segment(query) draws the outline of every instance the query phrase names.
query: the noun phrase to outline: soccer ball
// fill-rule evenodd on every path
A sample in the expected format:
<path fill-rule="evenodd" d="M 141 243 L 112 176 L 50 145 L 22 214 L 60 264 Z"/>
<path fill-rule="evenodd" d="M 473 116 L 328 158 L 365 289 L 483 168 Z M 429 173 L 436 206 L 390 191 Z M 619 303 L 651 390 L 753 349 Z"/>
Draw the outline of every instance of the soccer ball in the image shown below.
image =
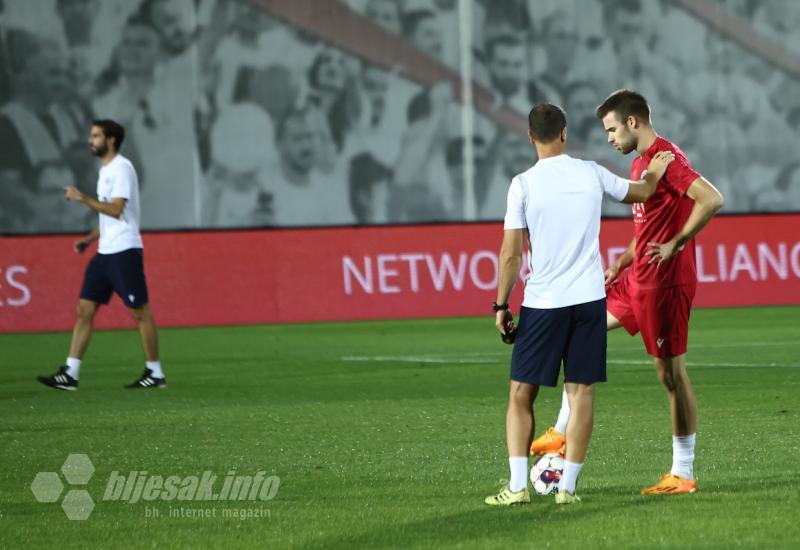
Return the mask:
<path fill-rule="evenodd" d="M 540 495 L 548 495 L 556 492 L 560 481 L 564 465 L 564 459 L 562 455 L 555 453 L 550 453 L 544 455 L 535 462 L 530 472 L 530 478 L 534 491 Z"/>

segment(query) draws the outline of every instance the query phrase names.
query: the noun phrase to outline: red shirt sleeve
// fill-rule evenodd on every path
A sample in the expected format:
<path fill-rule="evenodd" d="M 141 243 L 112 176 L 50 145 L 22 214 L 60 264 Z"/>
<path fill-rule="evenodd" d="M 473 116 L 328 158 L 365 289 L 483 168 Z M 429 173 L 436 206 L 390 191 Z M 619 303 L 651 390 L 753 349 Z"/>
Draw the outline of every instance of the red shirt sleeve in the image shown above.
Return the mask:
<path fill-rule="evenodd" d="M 697 178 L 702 176 L 693 169 L 689 161 L 683 153 L 675 150 L 675 159 L 667 168 L 663 181 L 672 189 L 682 196 L 686 194 L 686 192 L 690 186 Z"/>

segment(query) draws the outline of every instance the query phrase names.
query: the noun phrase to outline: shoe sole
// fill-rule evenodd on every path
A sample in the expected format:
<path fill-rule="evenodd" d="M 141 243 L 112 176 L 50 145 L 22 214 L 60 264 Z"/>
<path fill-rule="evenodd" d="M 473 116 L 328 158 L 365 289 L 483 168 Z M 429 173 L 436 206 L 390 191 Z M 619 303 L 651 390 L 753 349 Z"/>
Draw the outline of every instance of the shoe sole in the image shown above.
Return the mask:
<path fill-rule="evenodd" d="M 525 502 L 526 501 L 519 501 L 521 502 L 516 502 L 508 504 L 493 504 L 485 502 L 485 504 L 494 507 L 508 507 L 525 505 L 529 505 L 530 503 L 529 501 Z"/>
<path fill-rule="evenodd" d="M 565 455 L 565 444 L 562 444 L 559 448 L 554 448 L 536 449 L 535 451 L 533 447 L 530 450 L 530 456 L 541 456 L 547 454 L 553 453 L 557 453 L 561 455 Z"/>
<path fill-rule="evenodd" d="M 641 491 L 641 494 L 645 496 L 667 496 L 674 495 L 693 494 L 697 492 L 697 488 L 694 488 L 687 491 L 675 492 L 645 492 L 645 490 Z"/>
<path fill-rule="evenodd" d="M 36 380 L 47 387 L 60 390 L 67 391 L 77 391 L 78 388 L 74 386 L 66 386 L 58 384 L 50 384 L 38 379 Z"/>

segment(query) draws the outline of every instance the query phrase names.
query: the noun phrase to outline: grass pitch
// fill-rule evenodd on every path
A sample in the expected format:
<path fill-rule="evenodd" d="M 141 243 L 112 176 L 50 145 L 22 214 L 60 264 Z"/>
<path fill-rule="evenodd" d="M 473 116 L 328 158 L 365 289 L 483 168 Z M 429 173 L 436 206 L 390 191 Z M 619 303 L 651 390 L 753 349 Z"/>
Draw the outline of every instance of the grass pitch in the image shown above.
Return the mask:
<path fill-rule="evenodd" d="M 638 489 L 655 481 L 672 463 L 667 400 L 640 341 L 616 330 L 609 338 L 609 381 L 598 389 L 595 433 L 579 483 L 582 505 L 555 508 L 551 497 L 537 497 L 529 507 L 490 509 L 481 502 L 508 476 L 503 429 L 510 348 L 501 344 L 491 317 L 438 320 L 161 330 L 162 354 L 169 387 L 165 390 L 130 391 L 120 387 L 136 378 L 144 367 L 137 335 L 132 331 L 97 332 L 84 362 L 79 392 L 58 392 L 35 383 L 35 374 L 50 374 L 66 354 L 69 334 L 0 335 L 0 546 L 11 548 L 69 547 L 264 548 L 509 548 L 513 546 L 568 548 L 796 548 L 800 537 L 798 480 L 800 447 L 800 307 L 696 310 L 691 321 L 689 364 L 699 406 L 697 457 L 698 494 L 676 497 L 642 497 Z M 112 472 L 185 477 L 211 472 L 221 479 L 234 468 L 238 474 L 264 473 L 281 479 L 274 499 L 231 502 L 169 498 L 135 502 L 103 499 Z M 70 453 L 88 454 L 96 470 L 86 485 L 68 484 L 52 503 L 37 503 L 30 486 L 38 472 L 57 472 Z M 69 521 L 61 507 L 68 489 L 86 489 L 96 505 L 87 520 Z M 541 390 L 537 404 L 537 435 L 555 420 L 561 388 Z"/>

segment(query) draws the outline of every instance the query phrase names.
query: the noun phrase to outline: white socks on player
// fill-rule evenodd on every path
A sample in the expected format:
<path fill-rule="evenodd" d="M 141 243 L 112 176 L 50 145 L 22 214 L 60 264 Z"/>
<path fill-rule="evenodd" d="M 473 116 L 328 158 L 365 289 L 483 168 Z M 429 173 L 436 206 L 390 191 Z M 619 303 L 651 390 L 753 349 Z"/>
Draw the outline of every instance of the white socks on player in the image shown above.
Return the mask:
<path fill-rule="evenodd" d="M 673 436 L 673 462 L 671 472 L 673 474 L 689 480 L 694 480 L 693 471 L 694 453 L 696 434 L 682 436 Z"/>
<path fill-rule="evenodd" d="M 562 404 L 559 413 L 557 421 L 555 425 L 555 430 L 561 434 L 566 436 L 567 425 L 570 414 L 570 408 L 568 398 L 566 391 L 562 392 Z"/>
<path fill-rule="evenodd" d="M 164 374 L 162 370 L 160 361 L 146 361 L 146 368 L 152 370 L 152 378 L 164 378 Z"/>
<path fill-rule="evenodd" d="M 574 495 L 576 490 L 576 485 L 578 476 L 582 467 L 582 464 L 571 462 L 565 460 L 562 475 L 558 487 L 559 492 L 564 491 Z"/>
<path fill-rule="evenodd" d="M 79 359 L 72 357 L 68 357 L 66 361 L 67 370 L 67 374 L 75 380 L 79 380 L 79 373 L 82 361 Z M 146 368 L 151 369 L 153 378 L 164 378 L 164 374 L 162 370 L 160 361 L 146 361 Z"/>
<path fill-rule="evenodd" d="M 519 492 L 527 487 L 528 479 L 528 456 L 522 456 L 520 457 L 509 457 L 510 477 L 509 490 L 513 492 Z"/>
<path fill-rule="evenodd" d="M 82 360 L 72 357 L 68 357 L 66 361 L 66 366 L 68 367 L 67 374 L 74 379 L 77 380 L 79 379 L 79 373 L 81 365 Z"/>

